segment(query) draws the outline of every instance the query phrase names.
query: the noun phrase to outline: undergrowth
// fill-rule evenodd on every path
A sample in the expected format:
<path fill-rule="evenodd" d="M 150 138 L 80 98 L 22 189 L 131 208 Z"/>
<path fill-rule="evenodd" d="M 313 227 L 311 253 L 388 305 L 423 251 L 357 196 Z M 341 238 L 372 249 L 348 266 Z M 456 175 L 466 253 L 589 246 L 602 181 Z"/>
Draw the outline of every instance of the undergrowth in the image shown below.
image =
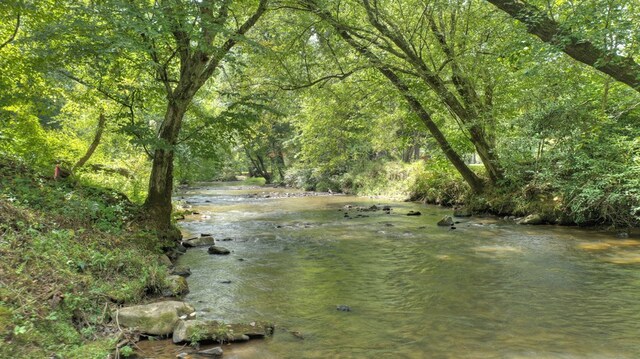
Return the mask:
<path fill-rule="evenodd" d="M 109 189 L 85 186 L 68 179 L 56 181 L 14 161 L 0 159 L 0 353 L 7 358 L 104 358 L 115 346 L 115 338 L 118 331 L 109 321 L 110 309 L 118 304 L 141 302 L 147 294 L 161 290 L 167 270 L 159 261 L 162 246 L 153 235 L 142 228 L 137 221 L 140 209 L 123 195 Z"/>

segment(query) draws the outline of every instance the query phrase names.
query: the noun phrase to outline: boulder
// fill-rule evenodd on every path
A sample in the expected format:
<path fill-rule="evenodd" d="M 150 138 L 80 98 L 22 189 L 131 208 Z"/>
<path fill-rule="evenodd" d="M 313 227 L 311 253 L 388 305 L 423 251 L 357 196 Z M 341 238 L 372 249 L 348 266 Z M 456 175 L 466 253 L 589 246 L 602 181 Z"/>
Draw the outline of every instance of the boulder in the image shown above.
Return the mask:
<path fill-rule="evenodd" d="M 470 217 L 472 216 L 472 212 L 466 208 L 464 207 L 456 207 L 458 208 L 454 208 L 453 215 L 453 217 Z"/>
<path fill-rule="evenodd" d="M 407 216 L 420 216 L 421 214 L 421 212 L 417 211 L 409 211 L 407 214 Z"/>
<path fill-rule="evenodd" d="M 150 304 L 127 307 L 118 309 L 112 312 L 112 317 L 120 326 L 138 330 L 144 334 L 153 335 L 167 335 L 172 333 L 180 320 L 180 316 L 187 315 L 196 311 L 193 307 L 186 303 L 178 301 L 167 301 Z"/>
<path fill-rule="evenodd" d="M 519 224 L 528 225 L 540 225 L 545 223 L 546 222 L 541 214 L 530 214 L 518 222 Z"/>
<path fill-rule="evenodd" d="M 174 297 L 183 295 L 188 293 L 189 291 L 188 285 L 186 280 L 183 276 L 177 275 L 168 275 L 167 278 L 166 287 L 163 291 L 163 295 L 166 297 Z"/>
<path fill-rule="evenodd" d="M 226 255 L 230 254 L 230 250 L 227 249 L 223 247 L 216 246 L 212 246 L 208 248 L 208 252 L 209 254 L 220 255 Z"/>
<path fill-rule="evenodd" d="M 185 266 L 176 266 L 171 270 L 170 274 L 180 276 L 185 278 L 191 275 L 191 272 L 189 267 Z"/>
<path fill-rule="evenodd" d="M 171 267 L 173 264 L 170 258 L 165 254 L 163 254 L 158 257 L 158 262 L 168 267 Z"/>
<path fill-rule="evenodd" d="M 262 323 L 253 322 L 248 324 L 227 324 L 216 321 L 208 320 L 191 320 L 187 321 L 180 321 L 173 333 L 173 343 L 196 342 L 231 342 L 246 341 L 252 338 L 264 338 L 265 336 L 273 334 L 273 325 Z"/>
<path fill-rule="evenodd" d="M 211 357 L 222 357 L 223 355 L 223 349 L 220 347 L 214 347 L 214 348 L 198 351 L 197 354 L 202 356 Z"/>
<path fill-rule="evenodd" d="M 438 222 L 437 223 L 438 226 L 450 226 L 454 224 L 453 220 L 451 216 L 445 216 Z"/>
<path fill-rule="evenodd" d="M 188 248 L 193 247 L 208 246 L 213 245 L 215 244 L 215 240 L 213 236 L 199 236 L 201 237 L 196 237 L 187 239 L 182 242 L 183 246 Z"/>

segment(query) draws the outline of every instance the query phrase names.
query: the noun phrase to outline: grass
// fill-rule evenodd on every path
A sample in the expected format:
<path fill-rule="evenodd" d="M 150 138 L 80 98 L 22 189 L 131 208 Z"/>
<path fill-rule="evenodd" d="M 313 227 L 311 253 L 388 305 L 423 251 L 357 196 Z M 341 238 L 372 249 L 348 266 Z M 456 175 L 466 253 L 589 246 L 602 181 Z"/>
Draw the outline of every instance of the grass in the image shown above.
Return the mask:
<path fill-rule="evenodd" d="M 5 159 L 0 161 L 0 350 L 4 357 L 19 358 L 57 357 L 68 358 L 104 358 L 115 346 L 115 336 L 118 331 L 110 322 L 109 309 L 121 303 L 135 303 L 143 301 L 148 294 L 159 291 L 164 284 L 166 269 L 159 262 L 162 243 L 137 223 L 139 207 L 117 192 L 108 189 L 84 186 L 71 180 L 54 181 L 20 164 Z"/>

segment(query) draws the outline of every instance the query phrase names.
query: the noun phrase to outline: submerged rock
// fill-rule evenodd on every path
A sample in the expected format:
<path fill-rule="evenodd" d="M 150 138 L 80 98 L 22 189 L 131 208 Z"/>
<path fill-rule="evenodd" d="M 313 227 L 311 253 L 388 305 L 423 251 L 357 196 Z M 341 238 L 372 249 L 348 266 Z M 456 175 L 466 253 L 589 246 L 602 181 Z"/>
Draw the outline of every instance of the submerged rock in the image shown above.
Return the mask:
<path fill-rule="evenodd" d="M 445 216 L 439 221 L 437 223 L 438 226 L 452 226 L 454 223 L 453 218 L 450 216 Z"/>
<path fill-rule="evenodd" d="M 407 216 L 420 216 L 421 214 L 421 212 L 417 211 L 409 211 L 407 214 Z"/>
<path fill-rule="evenodd" d="M 519 224 L 528 225 L 540 225 L 546 223 L 542 215 L 538 214 L 530 214 L 518 222 Z"/>
<path fill-rule="evenodd" d="M 183 246 L 188 248 L 193 247 L 198 247 L 202 246 L 213 245 L 215 244 L 215 240 L 213 236 L 199 236 L 201 237 L 196 237 L 184 240 L 182 243 Z"/>
<path fill-rule="evenodd" d="M 339 311 L 343 311 L 347 312 L 351 311 L 351 310 L 350 306 L 346 305 L 339 305 L 335 308 Z"/>
<path fill-rule="evenodd" d="M 222 348 L 220 347 L 215 347 L 210 349 L 198 351 L 197 354 L 202 356 L 217 357 L 222 357 L 224 352 Z"/>
<path fill-rule="evenodd" d="M 230 250 L 227 249 L 223 247 L 213 246 L 212 246 L 208 248 L 208 252 L 209 254 L 218 255 L 226 255 L 230 254 Z"/>
<path fill-rule="evenodd" d="M 192 306 L 186 303 L 178 301 L 167 301 L 144 305 L 140 305 L 118 309 L 112 312 L 112 318 L 121 326 L 138 330 L 144 334 L 153 335 L 167 335 L 173 332 L 179 321 L 180 316 L 187 315 L 196 311 Z"/>
<path fill-rule="evenodd" d="M 253 322 L 246 324 L 227 324 L 216 321 L 208 320 L 191 320 L 187 321 L 180 321 L 173 333 L 173 343 L 194 342 L 228 342 L 247 341 L 253 338 L 262 338 L 273 334 L 273 325 L 264 323 Z"/>

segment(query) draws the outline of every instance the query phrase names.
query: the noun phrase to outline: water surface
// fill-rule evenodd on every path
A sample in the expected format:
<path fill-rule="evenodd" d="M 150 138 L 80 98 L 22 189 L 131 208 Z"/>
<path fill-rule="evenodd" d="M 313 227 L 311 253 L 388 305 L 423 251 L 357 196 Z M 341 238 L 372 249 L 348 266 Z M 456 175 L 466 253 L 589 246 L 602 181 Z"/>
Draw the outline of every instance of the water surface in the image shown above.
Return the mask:
<path fill-rule="evenodd" d="M 196 307 L 200 318 L 239 322 L 263 320 L 278 324 L 274 338 L 228 349 L 226 358 L 640 358 L 640 266 L 638 262 L 640 242 L 633 239 L 621 241 L 604 232 L 549 226 L 522 226 L 489 218 L 460 219 L 455 229 L 436 226 L 436 222 L 451 211 L 433 206 L 340 196 L 286 197 L 291 190 L 242 187 L 229 183 L 187 189 L 177 197 L 199 211 L 181 224 L 186 237 L 210 232 L 218 239 L 231 238 L 217 243 L 233 251 L 230 256 L 207 255 L 207 248 L 190 249 L 178 262 L 191 268 L 192 274 L 188 279 L 190 292 L 185 299 Z M 392 213 L 355 211 L 355 207 L 365 207 L 391 205 Z M 350 306 L 350 313 L 335 310 L 341 304 Z M 420 211 L 422 216 L 407 216 L 408 211 Z M 290 334 L 298 331 L 304 340 Z"/>

